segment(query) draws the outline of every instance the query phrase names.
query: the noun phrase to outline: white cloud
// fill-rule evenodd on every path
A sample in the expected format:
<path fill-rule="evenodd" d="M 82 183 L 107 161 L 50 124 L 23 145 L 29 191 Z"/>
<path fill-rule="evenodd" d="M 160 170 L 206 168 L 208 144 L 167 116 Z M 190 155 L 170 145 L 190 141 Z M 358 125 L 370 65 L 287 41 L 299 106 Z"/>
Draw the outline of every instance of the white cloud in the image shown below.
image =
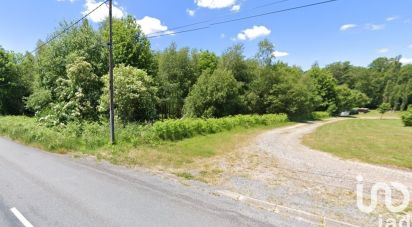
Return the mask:
<path fill-rule="evenodd" d="M 231 11 L 235 12 L 239 12 L 241 7 L 238 3 L 237 5 L 233 5 L 231 9 Z"/>
<path fill-rule="evenodd" d="M 226 37 L 227 36 L 223 33 L 221 33 L 220 35 L 220 39 L 221 37 L 222 39 Z"/>
<path fill-rule="evenodd" d="M 377 50 L 379 51 L 377 52 L 381 53 L 385 53 L 389 52 L 389 49 L 387 48 L 382 48 Z"/>
<path fill-rule="evenodd" d="M 194 16 L 196 12 L 196 11 L 191 9 L 187 9 L 186 11 L 189 16 Z"/>
<path fill-rule="evenodd" d="M 341 26 L 340 29 L 341 31 L 345 31 L 356 27 L 358 26 L 355 24 L 345 24 Z"/>
<path fill-rule="evenodd" d="M 240 40 L 252 40 L 257 38 L 260 37 L 269 35 L 271 32 L 271 30 L 270 30 L 264 26 L 253 26 L 252 28 L 246 29 L 237 35 L 237 39 Z"/>
<path fill-rule="evenodd" d="M 403 58 L 403 56 L 400 60 L 401 63 L 406 65 L 407 64 L 412 64 L 412 58 Z"/>
<path fill-rule="evenodd" d="M 98 23 L 98 22 L 102 22 L 108 17 L 109 11 L 108 7 L 102 6 L 95 11 L 87 17 L 92 21 Z M 86 9 L 82 12 L 83 16 L 87 14 L 104 2 L 97 2 L 94 0 L 86 0 L 84 7 Z M 115 5 L 113 5 L 113 17 L 116 18 L 122 18 L 126 14 L 122 8 Z"/>
<path fill-rule="evenodd" d="M 161 22 L 159 19 L 147 16 L 145 16 L 145 17 L 139 20 L 136 20 L 136 23 L 140 25 L 142 30 L 146 35 L 154 33 L 163 32 L 169 29 L 168 28 L 168 27 L 164 25 L 163 26 Z"/>
<path fill-rule="evenodd" d="M 287 52 L 278 51 L 274 51 L 272 54 L 272 56 L 276 57 L 277 58 L 281 57 L 285 57 L 289 55 L 289 53 Z"/>
<path fill-rule="evenodd" d="M 367 30 L 375 31 L 379 30 L 383 30 L 385 27 L 385 25 L 383 24 L 366 24 L 365 27 Z"/>
<path fill-rule="evenodd" d="M 408 48 L 412 48 L 412 44 L 408 46 Z"/>
<path fill-rule="evenodd" d="M 394 16 L 386 18 L 386 22 L 387 20 L 388 22 L 397 20 L 400 18 L 397 16 Z"/>
<path fill-rule="evenodd" d="M 236 0 L 195 0 L 195 3 L 200 7 L 202 7 L 212 9 L 218 9 L 230 7 L 234 6 L 236 4 Z"/>

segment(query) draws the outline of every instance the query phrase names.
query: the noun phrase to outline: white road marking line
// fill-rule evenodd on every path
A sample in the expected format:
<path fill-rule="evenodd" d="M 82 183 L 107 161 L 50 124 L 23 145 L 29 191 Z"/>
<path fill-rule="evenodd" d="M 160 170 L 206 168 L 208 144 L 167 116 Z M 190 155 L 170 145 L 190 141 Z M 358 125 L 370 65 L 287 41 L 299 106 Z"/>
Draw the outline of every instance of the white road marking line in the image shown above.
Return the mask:
<path fill-rule="evenodd" d="M 9 210 L 17 217 L 17 219 L 26 227 L 34 227 L 18 210 L 14 207 Z"/>

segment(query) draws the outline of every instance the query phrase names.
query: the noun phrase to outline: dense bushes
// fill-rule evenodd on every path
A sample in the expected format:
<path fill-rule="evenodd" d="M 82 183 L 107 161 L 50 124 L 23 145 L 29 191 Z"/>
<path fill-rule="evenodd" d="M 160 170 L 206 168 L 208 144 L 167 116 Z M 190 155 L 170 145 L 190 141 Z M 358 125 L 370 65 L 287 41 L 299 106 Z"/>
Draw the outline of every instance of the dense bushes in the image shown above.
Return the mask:
<path fill-rule="evenodd" d="M 108 146 L 108 141 L 109 129 L 107 124 L 101 124 L 94 122 L 83 122 L 85 123 L 71 122 L 64 126 L 57 126 L 49 127 L 43 123 L 39 123 L 35 118 L 23 117 L 1 117 L 0 126 L 0 134 L 8 137 L 14 140 L 20 141 L 26 144 L 37 145 L 46 150 L 59 152 L 72 151 L 79 151 L 87 153 L 92 153 L 101 148 Z M 125 127 L 120 126 L 116 128 L 117 143 L 123 145 L 119 147 L 124 148 L 128 146 L 136 146 L 145 143 L 150 139 L 147 128 L 151 126 L 145 126 L 134 124 L 130 124 Z"/>
<path fill-rule="evenodd" d="M 249 128 L 266 126 L 269 127 L 278 127 L 286 125 L 290 121 L 287 115 L 283 114 L 267 114 L 265 115 L 244 115 L 230 116 L 222 118 L 188 118 L 177 120 L 170 119 L 162 121 L 158 121 L 153 124 L 128 124 L 124 126 L 118 122 L 116 124 L 116 136 L 117 142 L 116 150 L 123 150 L 132 149 L 144 145 L 154 145 L 161 144 L 163 140 L 175 141 L 202 135 L 212 134 L 239 128 Z M 113 148 L 108 144 L 109 134 L 109 128 L 107 122 L 100 123 L 94 122 L 71 122 L 65 125 L 53 126 L 51 127 L 46 124 L 39 122 L 36 118 L 11 116 L 9 117 L 0 117 L 0 135 L 28 144 L 38 146 L 43 149 L 59 152 L 76 151 L 92 154 L 97 151 L 102 150 L 110 150 Z M 305 119 L 318 120 L 330 117 L 327 112 L 314 112 Z"/>
<path fill-rule="evenodd" d="M 115 67 L 114 70 L 114 93 L 116 105 L 116 114 L 118 118 L 122 120 L 124 124 L 127 122 L 141 122 L 154 119 L 156 115 L 156 105 L 157 99 L 156 95 L 157 89 L 154 85 L 153 80 L 145 71 L 121 64 Z M 100 108 L 103 112 L 107 113 L 109 109 L 109 76 L 105 75 L 103 79 L 105 86 L 103 89 L 103 93 L 100 104 Z"/>
<path fill-rule="evenodd" d="M 193 87 L 185 101 L 184 108 L 184 114 L 188 117 L 221 117 L 231 115 L 238 113 L 240 104 L 238 83 L 234 77 L 232 72 L 224 69 L 217 68 L 212 74 L 209 70 L 205 70 L 199 78 L 197 82 Z"/>
<path fill-rule="evenodd" d="M 124 127 L 117 123 L 116 130 L 117 142 L 122 148 L 129 147 L 136 147 L 142 144 L 153 144 L 157 143 L 161 140 L 179 140 L 192 137 L 198 135 L 205 135 L 230 130 L 237 127 L 243 127 L 245 128 L 259 126 L 278 126 L 289 121 L 286 115 L 281 114 L 279 115 L 242 115 L 217 119 L 212 118 L 208 119 L 193 119 L 171 120 L 159 121 L 153 124 L 142 125 L 134 124 L 129 124 Z M 49 127 L 46 125 L 38 122 L 35 118 L 23 117 L 1 117 L 0 130 L 0 135 L 5 135 L 14 140 L 20 141 L 26 144 L 39 145 L 43 148 L 48 150 L 61 152 L 68 151 L 83 151 L 89 153 L 103 147 L 108 146 L 108 141 L 109 129 L 106 124 L 101 124 L 94 122 L 71 122 L 64 126 L 57 126 Z"/>
<path fill-rule="evenodd" d="M 289 121 L 288 117 L 284 114 L 270 114 L 266 115 L 241 115 L 221 118 L 217 119 L 213 118 L 205 119 L 192 119 L 170 120 L 160 121 L 153 124 L 152 131 L 156 137 L 166 140 L 179 140 L 185 138 L 189 138 L 198 135 L 210 134 L 233 129 L 236 127 L 249 127 L 263 125 L 276 125 L 281 123 L 285 123 Z"/>
<path fill-rule="evenodd" d="M 412 106 L 411 104 L 408 108 L 408 111 L 402 115 L 402 120 L 405 126 L 412 127 Z"/>
<path fill-rule="evenodd" d="M 327 112 L 321 112 L 317 111 L 319 112 L 313 112 L 311 115 L 311 119 L 314 120 L 321 120 L 326 119 L 332 116 Z"/>

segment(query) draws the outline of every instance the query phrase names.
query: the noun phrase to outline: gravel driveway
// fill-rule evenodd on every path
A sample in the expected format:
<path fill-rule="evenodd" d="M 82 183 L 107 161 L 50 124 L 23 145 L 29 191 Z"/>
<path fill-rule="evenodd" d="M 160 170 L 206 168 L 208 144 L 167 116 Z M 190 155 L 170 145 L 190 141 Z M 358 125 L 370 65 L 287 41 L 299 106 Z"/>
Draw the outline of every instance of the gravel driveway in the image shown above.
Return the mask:
<path fill-rule="evenodd" d="M 373 182 L 399 182 L 407 186 L 411 192 L 412 184 L 412 172 L 362 163 L 350 160 L 344 160 L 330 154 L 310 149 L 300 143 L 303 136 L 312 132 L 319 126 L 335 122 L 342 119 L 333 119 L 327 121 L 319 122 L 303 123 L 288 127 L 271 130 L 260 135 L 247 146 L 241 149 L 240 161 L 230 164 L 230 171 L 225 172 L 224 179 L 219 185 L 228 190 L 261 200 L 301 210 L 322 216 L 362 226 L 368 226 L 377 225 L 379 215 L 386 217 L 392 216 L 381 203 L 373 214 L 364 214 L 357 208 L 355 191 L 357 182 L 356 178 L 359 174 L 364 178 L 365 192 L 369 191 Z M 365 197 L 368 198 L 369 193 L 365 193 Z M 395 197 L 401 195 L 395 193 Z"/>

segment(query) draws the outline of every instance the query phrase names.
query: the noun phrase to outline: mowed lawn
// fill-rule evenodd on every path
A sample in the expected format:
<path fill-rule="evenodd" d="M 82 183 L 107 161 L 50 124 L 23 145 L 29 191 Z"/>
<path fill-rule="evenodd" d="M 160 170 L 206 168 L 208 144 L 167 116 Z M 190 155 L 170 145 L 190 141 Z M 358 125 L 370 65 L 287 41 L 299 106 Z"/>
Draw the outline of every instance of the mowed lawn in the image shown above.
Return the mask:
<path fill-rule="evenodd" d="M 404 127 L 401 120 L 386 120 L 364 119 L 355 119 L 351 120 L 346 120 L 322 126 L 313 133 L 304 137 L 303 143 L 308 146 L 315 149 L 331 153 L 345 159 L 353 159 L 370 163 L 391 166 L 403 167 L 412 169 L 412 127 Z"/>

